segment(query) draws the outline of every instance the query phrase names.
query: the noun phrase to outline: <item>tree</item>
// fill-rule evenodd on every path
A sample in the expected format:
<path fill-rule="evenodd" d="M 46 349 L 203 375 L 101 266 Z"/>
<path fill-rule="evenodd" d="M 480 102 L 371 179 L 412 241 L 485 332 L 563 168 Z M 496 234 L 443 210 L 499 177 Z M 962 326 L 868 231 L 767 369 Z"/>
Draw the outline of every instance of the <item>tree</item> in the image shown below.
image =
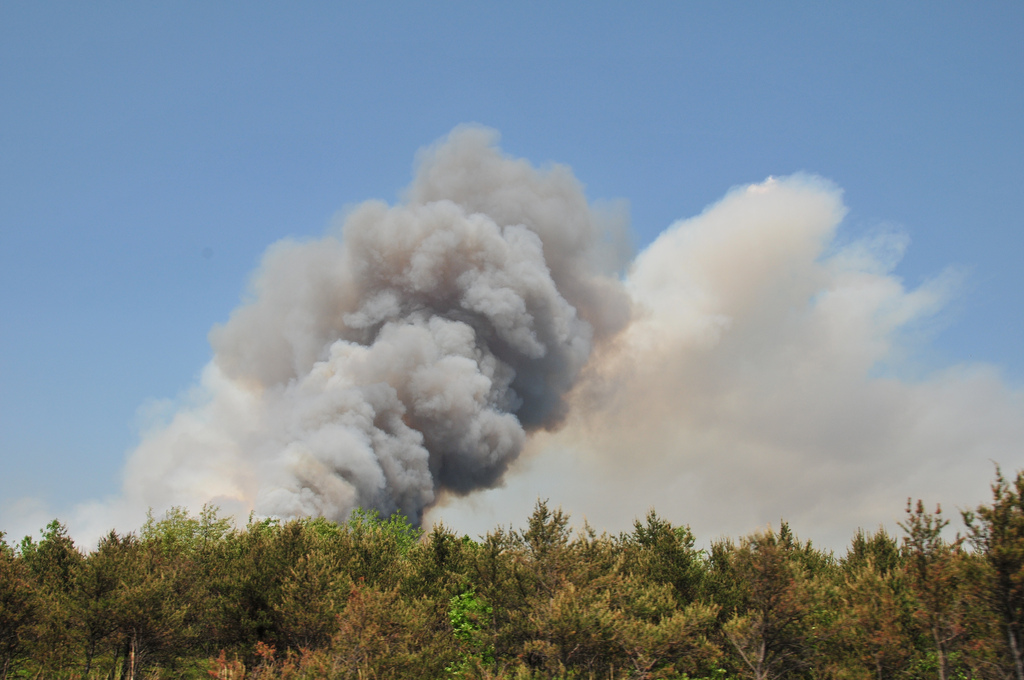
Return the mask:
<path fill-rule="evenodd" d="M 76 575 L 76 589 L 74 619 L 81 635 L 85 659 L 83 676 L 88 678 L 96 658 L 105 645 L 112 644 L 112 637 L 116 629 L 117 592 L 120 586 L 122 557 L 121 538 L 112 530 L 108 535 L 101 539 L 96 550 L 86 557 Z"/>
<path fill-rule="evenodd" d="M 337 630 L 336 616 L 341 612 L 350 593 L 351 581 L 341 568 L 336 558 L 319 545 L 301 557 L 282 574 L 279 597 L 272 606 L 279 631 L 279 640 L 290 649 L 313 648 L 325 645 Z"/>
<path fill-rule="evenodd" d="M 34 586 L 37 605 L 37 618 L 33 635 L 33 645 L 36 649 L 32 655 L 37 667 L 37 671 L 43 674 L 53 674 L 66 668 L 73 663 L 76 647 L 76 629 L 73 619 L 73 600 L 76 574 L 84 558 L 69 535 L 66 526 L 55 519 L 44 528 L 39 543 L 34 543 L 28 536 L 22 543 L 22 557 Z"/>
<path fill-rule="evenodd" d="M 905 574 L 877 567 L 869 558 L 865 563 L 842 574 L 843 579 L 827 609 L 835 614 L 834 631 L 838 650 L 842 656 L 831 660 L 833 666 L 837 665 L 849 671 L 857 667 L 867 670 L 878 680 L 894 677 L 906 668 L 913 654 L 913 599 L 905 585 Z"/>
<path fill-rule="evenodd" d="M 870 565 L 871 570 L 883 576 L 892 572 L 900 566 L 902 560 L 897 539 L 889 535 L 881 526 L 875 533 L 869 536 L 862 529 L 857 531 L 846 556 L 842 561 L 843 568 L 848 572 L 852 573 Z"/>
<path fill-rule="evenodd" d="M 935 667 L 939 680 L 947 680 L 951 669 L 950 656 L 955 644 L 965 633 L 964 618 L 965 610 L 962 593 L 962 553 L 960 537 L 948 543 L 942 536 L 942 531 L 950 522 L 941 517 L 941 506 L 934 514 L 926 512 L 922 501 L 918 500 L 916 506 L 908 499 L 905 522 L 899 524 L 905 533 L 903 548 L 906 574 L 919 604 L 917 618 L 934 645 Z"/>
<path fill-rule="evenodd" d="M 0 532 L 0 680 L 4 680 L 14 671 L 35 623 L 38 610 L 37 600 L 31 586 L 28 570 L 22 559 L 15 555 L 3 540 L 3 532 Z"/>
<path fill-rule="evenodd" d="M 154 518 L 151 509 L 147 514 L 147 519 L 140 531 L 140 538 L 144 543 L 159 544 L 161 552 L 166 556 L 193 555 L 206 552 L 232 532 L 233 527 L 232 519 L 218 516 L 219 510 L 217 506 L 208 504 L 203 506 L 198 516 L 192 516 L 187 509 L 177 506 L 171 507 L 160 520 Z"/>
<path fill-rule="evenodd" d="M 793 677 L 809 665 L 809 654 L 813 648 L 813 635 L 808 617 L 812 609 L 808 586 L 809 574 L 808 563 L 815 564 L 820 561 L 804 553 L 813 552 L 810 547 L 796 542 L 785 523 L 778 534 L 769 530 L 746 538 L 727 556 L 720 554 L 719 559 L 727 559 L 734 590 L 732 600 L 738 604 L 723 628 L 723 633 L 738 655 L 743 667 L 753 680 L 770 680 L 774 678 Z"/>
<path fill-rule="evenodd" d="M 618 618 L 614 639 L 637 678 L 662 677 L 675 677 L 681 672 L 687 677 L 713 668 L 721 653 L 720 647 L 709 639 L 717 617 L 717 606 L 693 602 L 681 608 L 677 602 L 677 596 L 671 585 L 626 577 L 614 584 L 610 598 Z"/>
<path fill-rule="evenodd" d="M 132 533 L 110 542 L 109 549 L 117 571 L 117 587 L 112 594 L 111 619 L 114 629 L 114 639 L 119 648 L 116 654 L 121 655 L 121 679 L 132 680 L 142 674 L 146 668 L 158 664 L 173 664 L 178 657 L 186 653 L 194 642 L 195 633 L 188 616 L 192 598 L 188 591 L 192 584 L 181 570 L 178 560 L 173 556 L 165 555 L 158 544 L 141 542 Z"/>
<path fill-rule="evenodd" d="M 673 588 L 677 601 L 683 605 L 693 602 L 697 597 L 704 575 L 701 553 L 694 548 L 695 539 L 688 526 L 674 527 L 651 510 L 643 523 L 636 519 L 633 533 L 623 537 L 628 570 L 659 583 L 667 584 Z"/>
<path fill-rule="evenodd" d="M 442 524 L 433 525 L 430 533 L 411 548 L 406 555 L 408 566 L 401 588 L 406 595 L 435 597 L 440 600 L 449 599 L 465 591 L 468 578 L 467 570 L 471 556 L 478 546 L 468 536 L 458 537 Z"/>
<path fill-rule="evenodd" d="M 212 607 L 210 636 L 217 647 L 251 650 L 259 642 L 277 644 L 276 629 L 272 606 L 279 594 L 279 576 L 284 568 L 279 550 L 281 526 L 276 520 L 255 520 L 251 518 L 244 530 L 229 534 L 217 544 L 209 559 L 212 567 L 206 588 Z"/>
<path fill-rule="evenodd" d="M 1005 479 L 997 466 L 996 480 L 992 487 L 993 501 L 991 506 L 980 505 L 975 512 L 965 511 L 963 515 L 971 543 L 983 556 L 987 564 L 984 597 L 987 604 L 998 616 L 1004 629 L 1007 648 L 1017 680 L 1024 680 L 1024 642 L 1021 637 L 1024 626 L 1024 471 L 1018 473 L 1012 484 Z"/>
<path fill-rule="evenodd" d="M 525 564 L 534 577 L 534 587 L 539 589 L 547 596 L 553 595 L 569 570 L 568 551 L 570 532 L 568 525 L 570 517 L 560 509 L 550 511 L 546 501 L 538 500 L 528 522 L 527 529 L 520 534 L 513 534 L 514 538 L 525 548 Z"/>
<path fill-rule="evenodd" d="M 342 528 L 329 529 L 325 520 L 312 520 L 314 526 L 320 526 L 322 531 L 337 532 L 344 529 L 351 544 L 348 568 L 353 579 L 361 578 L 367 583 L 386 589 L 395 588 L 404 578 L 408 555 L 421 537 L 422 531 L 412 525 L 404 515 L 396 513 L 384 520 L 377 512 L 357 509 Z"/>
<path fill-rule="evenodd" d="M 455 641 L 450 627 L 442 623 L 447 617 L 447 604 L 436 603 L 424 598 L 403 598 L 397 590 L 383 591 L 373 587 L 352 585 L 346 606 L 339 618 L 339 630 L 324 653 L 308 654 L 308 664 L 317 669 L 317 674 L 304 677 L 349 678 L 437 678 L 443 676 L 445 668 L 455 661 Z"/>
<path fill-rule="evenodd" d="M 26 537 L 28 541 L 23 541 L 23 557 L 32 574 L 43 587 L 55 592 L 70 593 L 73 588 L 74 573 L 84 556 L 78 551 L 69 535 L 65 525 L 55 519 L 43 529 L 41 541 L 36 544 Z"/>

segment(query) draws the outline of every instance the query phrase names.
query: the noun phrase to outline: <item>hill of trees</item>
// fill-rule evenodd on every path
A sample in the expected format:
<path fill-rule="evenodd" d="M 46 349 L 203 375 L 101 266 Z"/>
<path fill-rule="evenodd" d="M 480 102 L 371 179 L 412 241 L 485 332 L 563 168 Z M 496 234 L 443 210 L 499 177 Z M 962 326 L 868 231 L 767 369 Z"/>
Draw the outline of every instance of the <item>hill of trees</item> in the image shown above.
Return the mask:
<path fill-rule="evenodd" d="M 963 514 L 964 533 L 949 541 L 942 532 L 949 520 L 909 502 L 901 536 L 858 532 L 841 558 L 797 538 L 788 525 L 697 550 L 689 528 L 671 524 L 652 512 L 630 532 L 615 536 L 569 529 L 569 516 L 541 501 L 520 531 L 496 529 L 477 541 L 439 527 L 424 535 L 400 517 L 384 519 L 360 512 L 341 525 L 321 519 L 252 521 L 240 529 L 208 507 L 197 517 L 177 508 L 130 534 L 109 533 L 91 553 L 78 549 L 61 523 L 52 521 L 38 542 L 27 538 L 13 546 L 0 539 L 0 678 L 221 678 L 225 680 L 295 678 L 674 678 L 679 679 L 868 678 L 1023 679 L 1021 633 L 1024 614 L 1024 472 L 1009 480 L 997 474 L 990 503 Z"/>

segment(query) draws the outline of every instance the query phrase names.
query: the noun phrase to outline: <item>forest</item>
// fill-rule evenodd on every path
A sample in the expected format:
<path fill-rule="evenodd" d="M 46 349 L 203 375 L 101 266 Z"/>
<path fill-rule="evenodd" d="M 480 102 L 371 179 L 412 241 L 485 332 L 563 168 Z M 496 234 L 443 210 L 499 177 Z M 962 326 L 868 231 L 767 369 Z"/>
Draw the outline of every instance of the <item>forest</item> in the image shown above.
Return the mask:
<path fill-rule="evenodd" d="M 133 679 L 140 678 L 219 678 L 224 680 L 420 678 L 527 679 L 553 678 L 718 680 L 922 678 L 1023 680 L 1021 631 L 1024 624 L 1024 471 L 1009 479 L 997 471 L 990 501 L 957 518 L 958 533 L 941 511 L 909 500 L 899 534 L 858 531 L 841 557 L 799 539 L 787 524 L 739 538 L 715 540 L 701 551 L 688 527 L 673 525 L 652 511 L 626 534 L 598 534 L 588 526 L 573 531 L 567 514 L 540 501 L 522 529 L 498 528 L 475 540 L 439 525 L 424 533 L 400 516 L 385 518 L 359 511 L 341 525 L 318 517 L 282 522 L 253 519 L 241 528 L 209 506 L 197 516 L 179 508 L 149 519 L 138 532 L 106 535 L 91 552 L 80 549 L 57 520 L 47 526 L 39 539 L 10 544 L 0 532 L 0 678 Z"/>

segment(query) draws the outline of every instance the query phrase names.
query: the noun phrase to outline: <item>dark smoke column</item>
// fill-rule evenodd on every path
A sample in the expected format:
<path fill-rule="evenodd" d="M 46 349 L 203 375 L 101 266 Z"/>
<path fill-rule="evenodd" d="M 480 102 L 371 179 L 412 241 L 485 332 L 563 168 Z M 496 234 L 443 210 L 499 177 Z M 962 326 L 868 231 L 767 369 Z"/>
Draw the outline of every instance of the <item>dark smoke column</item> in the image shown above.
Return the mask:
<path fill-rule="evenodd" d="M 613 271 L 622 261 L 614 247 L 616 230 L 625 229 L 625 219 L 591 209 L 579 184 L 566 167 L 537 170 L 524 161 L 505 157 L 496 147 L 496 134 L 479 128 L 462 128 L 422 155 L 417 175 L 400 206 L 369 201 L 352 211 L 338 233 L 315 242 L 277 244 L 269 250 L 253 285 L 253 298 L 211 333 L 216 366 L 226 378 L 258 394 L 259 415 L 235 438 L 257 481 L 254 502 L 257 513 L 287 517 L 314 514 L 342 520 L 358 505 L 388 514 L 398 509 L 416 522 L 442 491 L 461 494 L 496 486 L 534 428 L 556 428 L 568 410 L 565 399 L 595 346 L 625 326 L 630 305 Z"/>

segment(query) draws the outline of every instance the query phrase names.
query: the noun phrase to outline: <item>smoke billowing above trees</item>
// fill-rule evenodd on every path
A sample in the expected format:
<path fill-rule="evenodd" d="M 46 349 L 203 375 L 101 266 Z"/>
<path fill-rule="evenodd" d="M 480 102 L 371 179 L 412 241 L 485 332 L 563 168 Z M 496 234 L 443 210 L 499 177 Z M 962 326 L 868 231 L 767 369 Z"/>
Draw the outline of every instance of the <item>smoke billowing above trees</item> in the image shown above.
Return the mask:
<path fill-rule="evenodd" d="M 199 385 L 168 420 L 147 429 L 126 463 L 122 496 L 81 507 L 70 523 L 75 535 L 94 539 L 111 526 L 137 525 L 146 509 L 214 503 L 235 516 L 322 516 L 341 521 L 356 507 L 450 522 L 478 532 L 523 514 L 539 493 L 569 504 L 603 527 L 622 528 L 653 504 L 705 534 L 742 533 L 784 516 L 800 522 L 817 539 L 839 545 L 858 526 L 894 525 L 893 511 L 907 494 L 962 503 L 984 491 L 989 460 L 1015 466 L 1024 434 L 1024 398 L 991 367 L 978 364 L 923 371 L 913 360 L 925 327 L 956 293 L 961 276 L 952 269 L 911 289 L 893 273 L 908 242 L 898 231 L 883 230 L 854 241 L 838 231 L 846 211 L 839 188 L 815 176 L 797 175 L 736 188 L 697 217 L 677 222 L 631 260 L 628 218 L 622 207 L 596 208 L 567 166 L 536 167 L 502 153 L 492 130 L 464 126 L 420 154 L 413 182 L 394 206 L 373 200 L 354 207 L 320 240 L 278 242 L 267 250 L 244 303 L 210 334 L 214 355 Z M 514 472 L 524 450 L 536 455 Z"/>
<path fill-rule="evenodd" d="M 336 230 L 318 241 L 280 242 L 269 249 L 253 281 L 250 299 L 210 334 L 215 356 L 204 377 L 202 404 L 180 411 L 167 426 L 148 434 L 129 462 L 125 492 L 145 505 L 216 502 L 278 517 L 318 515 L 341 521 L 356 507 L 405 514 L 416 522 L 441 493 L 463 494 L 497 485 L 533 429 L 558 427 L 568 412 L 566 398 L 595 347 L 626 326 L 631 303 L 615 272 L 617 233 L 626 227 L 621 215 L 593 210 L 572 174 L 563 166 L 540 170 L 501 154 L 490 131 L 465 127 L 422 155 L 417 175 L 404 201 L 395 206 L 373 201 L 355 207 Z"/>

